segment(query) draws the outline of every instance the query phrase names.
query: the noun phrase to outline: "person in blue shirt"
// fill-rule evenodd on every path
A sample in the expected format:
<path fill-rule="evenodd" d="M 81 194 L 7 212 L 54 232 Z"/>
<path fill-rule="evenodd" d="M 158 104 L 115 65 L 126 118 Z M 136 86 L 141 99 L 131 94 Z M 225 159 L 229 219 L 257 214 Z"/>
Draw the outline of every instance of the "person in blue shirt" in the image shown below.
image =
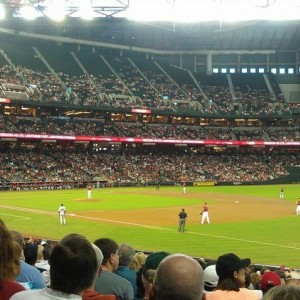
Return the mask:
<path fill-rule="evenodd" d="M 36 267 L 32 266 L 25 262 L 25 261 L 21 260 L 20 272 L 16 279 L 16 281 L 22 284 L 28 289 L 42 289 L 46 287 L 46 285 L 41 273 Z M 25 245 L 24 238 L 21 233 L 17 231 L 11 230 L 11 233 L 13 240 L 17 242 L 20 246 L 22 250 L 22 255 L 23 253 L 24 247 Z"/>
<path fill-rule="evenodd" d="M 119 260 L 119 265 L 115 273 L 120 276 L 126 279 L 131 283 L 133 290 L 135 298 L 137 297 L 137 286 L 136 282 L 137 276 L 137 272 L 133 270 L 130 269 L 129 266 L 132 262 L 133 258 L 135 254 L 135 251 L 133 247 L 127 244 L 124 243 L 119 246 L 118 250 Z"/>

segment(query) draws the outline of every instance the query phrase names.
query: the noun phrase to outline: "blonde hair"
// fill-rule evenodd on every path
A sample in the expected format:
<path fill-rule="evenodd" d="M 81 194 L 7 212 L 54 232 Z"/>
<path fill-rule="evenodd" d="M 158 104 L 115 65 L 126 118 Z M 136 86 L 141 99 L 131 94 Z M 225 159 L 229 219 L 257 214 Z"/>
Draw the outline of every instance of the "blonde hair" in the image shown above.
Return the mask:
<path fill-rule="evenodd" d="M 130 265 L 129 264 L 129 268 L 132 270 L 134 270 L 138 271 L 144 264 L 146 259 L 146 255 L 143 252 L 139 251 L 140 252 L 136 252 Z"/>
<path fill-rule="evenodd" d="M 41 245 L 37 245 L 37 261 L 42 261 L 40 260 L 44 259 L 43 254 L 44 247 Z"/>

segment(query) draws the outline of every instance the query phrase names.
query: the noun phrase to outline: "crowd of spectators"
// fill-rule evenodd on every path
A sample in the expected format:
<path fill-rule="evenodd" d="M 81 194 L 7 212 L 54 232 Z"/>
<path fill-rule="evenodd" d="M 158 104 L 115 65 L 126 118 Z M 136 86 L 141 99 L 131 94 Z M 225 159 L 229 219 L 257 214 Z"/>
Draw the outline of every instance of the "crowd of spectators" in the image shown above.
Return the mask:
<path fill-rule="evenodd" d="M 300 165 L 299 157 L 295 155 L 265 155 L 228 153 L 228 154 L 176 154 L 150 153 L 142 154 L 127 152 L 107 153 L 103 152 L 75 150 L 68 148 L 63 150 L 56 150 L 52 149 L 46 150 L 41 149 L 27 150 L 9 149 L 9 151 L 2 151 L 0 161 L 0 180 L 3 186 L 10 184 L 12 189 L 17 189 L 19 183 L 30 183 L 32 189 L 45 188 L 53 183 L 59 184 L 60 188 L 69 188 L 76 187 L 88 182 L 96 182 L 100 177 L 102 181 L 112 185 L 137 185 L 154 184 L 159 179 L 163 183 L 172 185 L 180 182 L 183 177 L 189 182 L 205 181 L 216 182 L 245 182 L 266 181 L 288 175 L 285 166 Z"/>
<path fill-rule="evenodd" d="M 46 117 L 6 116 L 0 116 L 0 132 L 13 133 L 35 133 L 46 134 L 69 135 L 104 136 L 129 137 L 151 138 L 172 139 L 203 140 L 229 140 L 252 141 L 277 141 L 288 142 L 300 140 L 298 126 L 290 127 L 235 127 L 197 126 L 193 125 L 169 124 L 146 123 L 118 121 L 107 121 L 94 118 Z"/>
<path fill-rule="evenodd" d="M 0 248 L 0 264 L 1 268 L 0 281 L 0 295 L 2 300 L 43 299 L 67 299 L 138 300 L 165 300 L 170 299 L 209 300 L 226 299 L 273 300 L 285 299 L 290 300 L 299 299 L 300 293 L 300 275 L 299 270 L 285 266 L 259 266 L 252 263 L 250 258 L 240 258 L 234 253 L 228 253 L 222 254 L 215 260 L 189 256 L 183 253 L 174 254 L 164 251 L 145 253 L 135 250 L 133 246 L 126 243 L 118 244 L 114 239 L 99 237 L 92 244 L 85 236 L 78 234 L 68 234 L 59 241 L 54 241 L 31 238 L 26 238 L 18 231 L 8 229 L 4 222 L 0 219 L 0 235 L 1 239 Z M 132 264 L 138 256 L 140 265 Z"/>
<path fill-rule="evenodd" d="M 3 65 L 0 69 L 0 92 L 4 98 L 7 91 L 5 84 L 10 84 L 27 88 L 25 100 L 29 99 L 53 104 L 64 103 L 80 106 L 125 108 L 132 107 L 177 111 L 184 110 L 196 110 L 206 114 L 219 115 L 226 114 L 257 115 L 261 114 L 270 115 L 280 112 L 289 112 L 289 109 L 273 80 L 272 85 L 278 95 L 278 99 L 265 88 L 256 88 L 252 86 L 243 87 L 237 82 L 231 89 L 227 81 L 218 86 L 212 79 L 201 86 L 201 82 L 194 84 L 187 82 L 178 83 L 172 78 L 172 74 L 165 72 L 162 68 L 154 67 L 147 69 L 141 69 L 133 63 L 129 63 L 125 58 L 110 58 L 111 73 L 105 74 L 88 75 L 90 74 L 75 75 L 51 72 L 45 73 L 20 66 Z"/>

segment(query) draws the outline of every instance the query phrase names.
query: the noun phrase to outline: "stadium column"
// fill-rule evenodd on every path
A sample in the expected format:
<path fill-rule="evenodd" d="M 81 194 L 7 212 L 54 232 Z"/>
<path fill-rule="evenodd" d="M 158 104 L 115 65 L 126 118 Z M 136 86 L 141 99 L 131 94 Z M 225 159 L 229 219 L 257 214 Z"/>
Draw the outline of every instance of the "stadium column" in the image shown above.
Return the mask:
<path fill-rule="evenodd" d="M 208 54 L 207 52 L 206 59 L 206 73 L 207 75 L 211 75 L 212 73 L 212 54 L 210 51 Z"/>

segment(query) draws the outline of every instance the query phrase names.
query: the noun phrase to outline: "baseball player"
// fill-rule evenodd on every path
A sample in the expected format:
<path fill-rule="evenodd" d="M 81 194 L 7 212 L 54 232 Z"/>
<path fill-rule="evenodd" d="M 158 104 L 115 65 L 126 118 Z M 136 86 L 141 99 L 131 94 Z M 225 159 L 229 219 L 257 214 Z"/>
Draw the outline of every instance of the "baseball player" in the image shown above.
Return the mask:
<path fill-rule="evenodd" d="M 281 186 L 280 193 L 280 199 L 284 199 L 284 190 Z"/>
<path fill-rule="evenodd" d="M 92 195 L 92 186 L 90 185 L 88 185 L 87 190 L 87 198 L 90 199 L 91 199 Z"/>
<path fill-rule="evenodd" d="M 300 215 L 300 198 L 298 198 L 296 202 L 296 215 Z"/>
<path fill-rule="evenodd" d="M 205 224 L 204 223 L 206 220 L 209 225 L 210 223 L 208 212 L 208 207 L 207 203 L 204 203 L 201 214 L 202 215 L 201 224 Z"/>
<path fill-rule="evenodd" d="M 60 204 L 62 205 L 58 208 L 58 212 L 60 220 L 60 224 L 62 225 L 66 225 L 66 206 L 65 208 L 64 204 Z"/>

